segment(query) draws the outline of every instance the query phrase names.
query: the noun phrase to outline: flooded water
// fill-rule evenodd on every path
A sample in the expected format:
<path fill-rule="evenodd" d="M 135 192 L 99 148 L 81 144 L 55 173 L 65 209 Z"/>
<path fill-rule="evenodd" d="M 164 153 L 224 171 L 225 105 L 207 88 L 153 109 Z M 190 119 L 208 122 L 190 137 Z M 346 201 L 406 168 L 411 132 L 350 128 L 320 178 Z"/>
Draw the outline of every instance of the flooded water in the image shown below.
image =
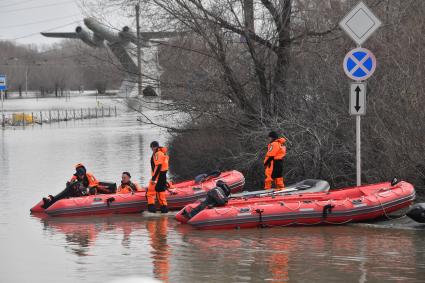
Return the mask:
<path fill-rule="evenodd" d="M 74 171 L 73 165 L 81 161 L 101 180 L 118 182 L 122 171 L 130 171 L 136 180 L 144 185 L 149 175 L 149 143 L 156 139 L 163 143 L 167 142 L 167 134 L 155 128 L 141 125 L 136 120 L 137 114 L 119 107 L 118 117 L 66 122 L 40 126 L 0 130 L 0 282 L 150 282 L 148 278 L 166 282 L 342 282 L 423 282 L 425 275 L 425 231 L 345 226 L 256 229 L 221 231 L 198 231 L 177 223 L 172 216 L 120 215 L 93 217 L 59 218 L 40 218 L 29 215 L 29 210 L 41 197 L 61 190 Z M 40 101 L 22 99 L 10 102 L 9 107 L 17 109 L 48 109 L 58 102 L 54 99 Z M 95 97 L 72 99 L 64 107 L 94 106 L 97 102 Z M 116 101 L 106 98 L 99 98 L 104 105 L 115 105 Z"/>

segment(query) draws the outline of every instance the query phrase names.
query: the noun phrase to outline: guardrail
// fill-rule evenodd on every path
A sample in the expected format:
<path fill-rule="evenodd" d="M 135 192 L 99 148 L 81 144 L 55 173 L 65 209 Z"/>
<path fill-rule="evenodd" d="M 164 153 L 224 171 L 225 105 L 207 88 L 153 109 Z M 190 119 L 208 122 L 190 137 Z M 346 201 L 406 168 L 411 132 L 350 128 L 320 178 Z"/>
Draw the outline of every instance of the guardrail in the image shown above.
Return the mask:
<path fill-rule="evenodd" d="M 109 117 L 117 117 L 117 110 L 116 106 L 112 107 L 111 106 L 107 107 L 101 107 L 90 108 L 70 109 L 62 109 L 41 111 L 25 112 L 18 112 L 3 114 L 1 123 L 3 127 L 8 126 L 22 126 L 24 127 L 29 125 L 58 122 L 68 121 L 75 120 L 80 120 L 100 118 Z"/>

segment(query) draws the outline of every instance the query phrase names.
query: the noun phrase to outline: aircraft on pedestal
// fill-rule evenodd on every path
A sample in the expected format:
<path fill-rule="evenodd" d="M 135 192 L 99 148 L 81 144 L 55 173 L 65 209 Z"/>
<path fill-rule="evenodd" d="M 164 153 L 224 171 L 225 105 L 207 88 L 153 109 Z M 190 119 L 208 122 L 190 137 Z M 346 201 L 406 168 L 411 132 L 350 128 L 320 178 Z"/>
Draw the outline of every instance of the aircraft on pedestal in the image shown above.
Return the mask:
<path fill-rule="evenodd" d="M 121 31 L 113 31 L 95 19 L 93 18 L 84 18 L 85 27 L 79 26 L 75 27 L 75 32 L 40 32 L 43 36 L 55 38 L 62 38 L 79 39 L 89 46 L 95 48 L 109 48 L 121 63 L 128 76 L 123 82 L 120 89 L 120 95 L 133 96 L 138 94 L 133 91 L 137 85 L 137 72 L 138 74 L 137 62 L 133 53 L 128 51 L 137 49 L 137 34 L 127 26 L 124 26 Z M 153 89 L 156 94 L 160 94 L 159 83 L 159 78 L 161 74 L 161 69 L 157 61 L 157 56 L 151 52 L 143 52 L 143 61 L 149 63 L 143 68 L 145 77 L 143 80 L 142 87 L 144 90 L 149 87 Z M 141 47 L 150 48 L 152 43 L 161 43 L 154 39 L 163 39 L 177 36 L 178 32 L 140 32 L 140 41 Z"/>

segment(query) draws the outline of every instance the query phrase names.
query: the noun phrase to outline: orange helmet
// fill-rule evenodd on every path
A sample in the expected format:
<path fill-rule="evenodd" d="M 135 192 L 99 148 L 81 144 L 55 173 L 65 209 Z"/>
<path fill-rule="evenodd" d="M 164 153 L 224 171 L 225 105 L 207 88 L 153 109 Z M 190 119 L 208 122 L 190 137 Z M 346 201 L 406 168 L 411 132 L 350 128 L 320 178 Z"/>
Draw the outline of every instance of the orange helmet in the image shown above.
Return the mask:
<path fill-rule="evenodd" d="M 76 169 L 80 167 L 85 167 L 82 163 L 78 163 L 75 165 L 75 169 Z"/>

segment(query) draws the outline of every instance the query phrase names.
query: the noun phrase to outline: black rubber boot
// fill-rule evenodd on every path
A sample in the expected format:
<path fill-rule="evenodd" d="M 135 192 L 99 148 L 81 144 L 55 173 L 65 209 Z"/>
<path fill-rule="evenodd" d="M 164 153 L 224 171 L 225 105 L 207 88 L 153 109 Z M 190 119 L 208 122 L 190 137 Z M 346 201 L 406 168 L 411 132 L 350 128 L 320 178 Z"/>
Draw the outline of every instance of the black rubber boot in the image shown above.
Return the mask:
<path fill-rule="evenodd" d="M 40 206 L 45 209 L 46 209 L 48 208 L 51 201 L 51 199 L 43 197 L 45 198 L 41 199 L 43 200 L 43 205 Z"/>
<path fill-rule="evenodd" d="M 167 206 L 163 205 L 160 207 L 161 213 L 168 213 L 168 209 Z"/>
<path fill-rule="evenodd" d="M 147 208 L 148 212 L 152 213 L 156 213 L 156 206 L 153 204 L 148 204 Z"/>
<path fill-rule="evenodd" d="M 54 201 L 54 197 L 51 195 L 50 194 L 47 198 L 45 197 L 41 200 L 43 200 L 43 205 L 40 206 L 45 209 L 46 209 L 51 206 L 54 202 L 52 201 Z"/>

